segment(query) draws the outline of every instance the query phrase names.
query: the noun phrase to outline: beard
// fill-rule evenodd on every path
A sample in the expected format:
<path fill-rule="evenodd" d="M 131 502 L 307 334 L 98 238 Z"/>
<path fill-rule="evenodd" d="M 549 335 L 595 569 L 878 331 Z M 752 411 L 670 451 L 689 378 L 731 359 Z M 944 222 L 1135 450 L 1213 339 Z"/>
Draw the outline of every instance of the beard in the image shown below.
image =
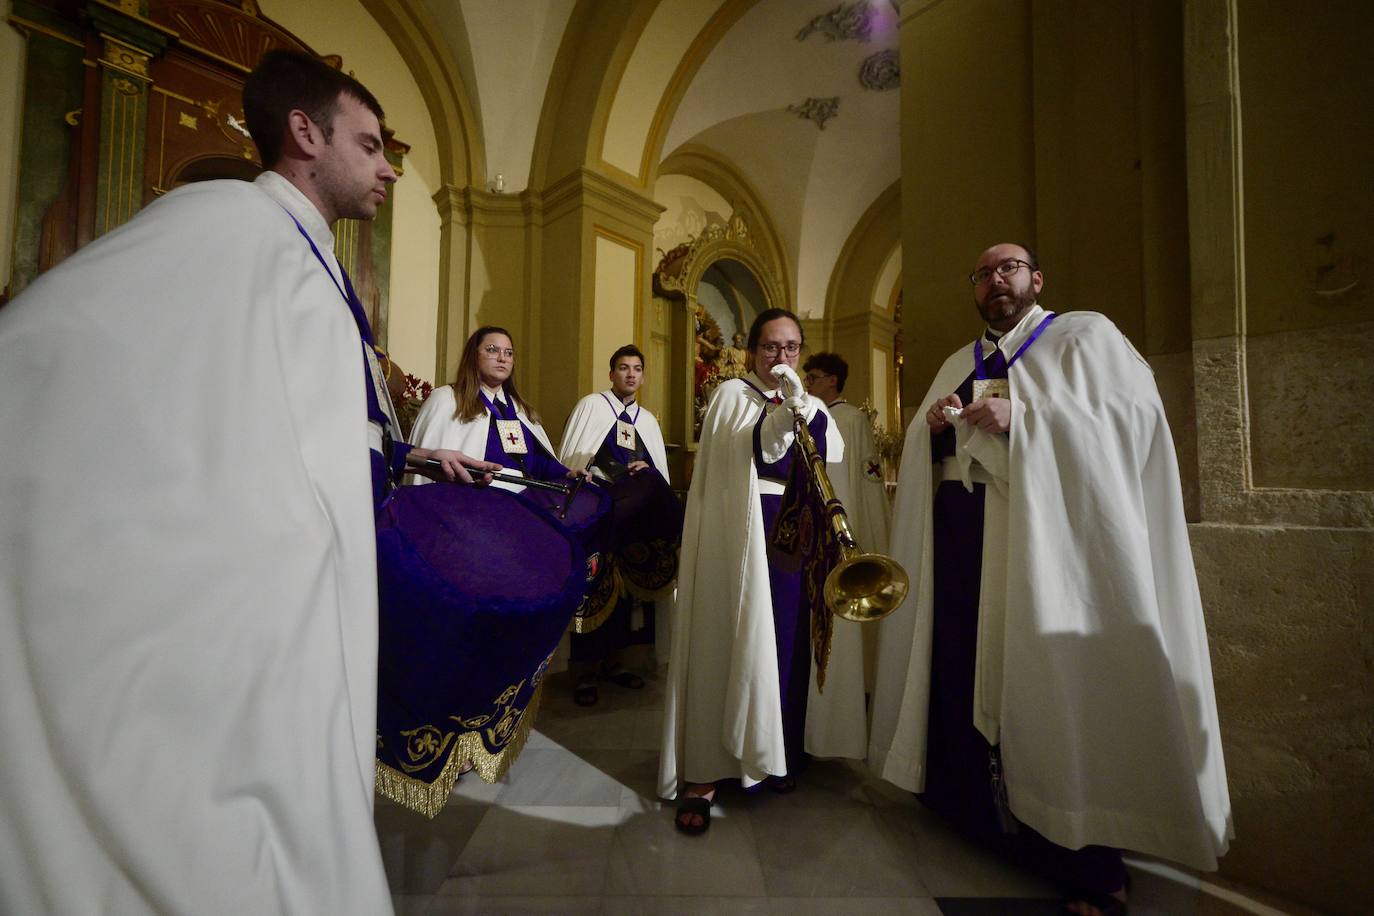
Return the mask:
<path fill-rule="evenodd" d="M 980 300 L 975 301 L 976 308 L 985 322 L 990 325 L 999 324 L 1017 318 L 1036 302 L 1035 288 L 1028 286 L 1023 288 L 1010 287 L 1003 291 L 991 291 Z"/>

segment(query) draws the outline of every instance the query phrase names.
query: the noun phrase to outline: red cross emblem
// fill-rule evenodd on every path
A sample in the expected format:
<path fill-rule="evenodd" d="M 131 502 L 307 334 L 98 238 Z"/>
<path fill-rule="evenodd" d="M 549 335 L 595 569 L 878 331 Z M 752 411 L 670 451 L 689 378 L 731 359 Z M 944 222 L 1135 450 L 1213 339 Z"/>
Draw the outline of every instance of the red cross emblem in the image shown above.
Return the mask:
<path fill-rule="evenodd" d="M 513 446 L 518 442 L 518 437 L 513 433 L 509 433 L 506 438 L 507 438 Z"/>
<path fill-rule="evenodd" d="M 621 433 L 622 438 L 628 442 L 630 440 L 632 433 L 628 430 L 626 430 Z"/>

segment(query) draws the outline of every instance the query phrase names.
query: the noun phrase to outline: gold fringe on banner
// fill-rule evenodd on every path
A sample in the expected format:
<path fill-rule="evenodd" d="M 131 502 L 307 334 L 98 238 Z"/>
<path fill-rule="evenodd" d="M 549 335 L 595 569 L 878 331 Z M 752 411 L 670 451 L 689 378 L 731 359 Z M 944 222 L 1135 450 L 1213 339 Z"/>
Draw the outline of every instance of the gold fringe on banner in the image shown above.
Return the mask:
<path fill-rule="evenodd" d="M 537 714 L 543 687 L 541 683 L 520 715 L 515 736 L 496 754 L 488 752 L 478 731 L 468 731 L 458 736 L 448 760 L 437 778 L 430 784 L 403 773 L 376 760 L 376 793 L 430 819 L 436 817 L 446 804 L 453 787 L 466 763 L 472 762 L 472 769 L 484 782 L 494 783 L 502 779 L 523 749 Z"/>

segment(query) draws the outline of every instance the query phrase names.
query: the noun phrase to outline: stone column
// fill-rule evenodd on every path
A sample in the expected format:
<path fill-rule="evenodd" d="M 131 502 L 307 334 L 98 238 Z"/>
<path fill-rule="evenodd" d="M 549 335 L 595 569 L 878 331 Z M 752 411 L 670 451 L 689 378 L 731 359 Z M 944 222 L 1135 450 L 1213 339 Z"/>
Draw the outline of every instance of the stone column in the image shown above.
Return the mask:
<path fill-rule="evenodd" d="M 906 360 L 903 405 L 915 408 L 945 357 L 978 334 L 979 325 L 967 277 L 977 255 L 993 240 L 1030 238 L 1035 222 L 1035 162 L 1032 123 L 1031 4 L 1026 0 L 976 0 L 955 3 L 936 0 L 906 0 L 901 7 L 901 102 L 903 262 Z"/>

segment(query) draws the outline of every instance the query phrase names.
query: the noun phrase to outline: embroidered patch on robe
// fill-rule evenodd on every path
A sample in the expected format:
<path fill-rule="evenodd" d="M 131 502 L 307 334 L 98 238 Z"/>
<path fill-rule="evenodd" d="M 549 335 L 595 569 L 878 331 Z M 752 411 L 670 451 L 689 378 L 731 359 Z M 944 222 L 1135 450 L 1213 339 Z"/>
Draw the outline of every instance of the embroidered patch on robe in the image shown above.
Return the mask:
<path fill-rule="evenodd" d="M 528 453 L 528 449 L 520 420 L 512 420 L 496 419 L 497 427 L 503 450 L 506 454 L 515 455 L 523 455 Z"/>

